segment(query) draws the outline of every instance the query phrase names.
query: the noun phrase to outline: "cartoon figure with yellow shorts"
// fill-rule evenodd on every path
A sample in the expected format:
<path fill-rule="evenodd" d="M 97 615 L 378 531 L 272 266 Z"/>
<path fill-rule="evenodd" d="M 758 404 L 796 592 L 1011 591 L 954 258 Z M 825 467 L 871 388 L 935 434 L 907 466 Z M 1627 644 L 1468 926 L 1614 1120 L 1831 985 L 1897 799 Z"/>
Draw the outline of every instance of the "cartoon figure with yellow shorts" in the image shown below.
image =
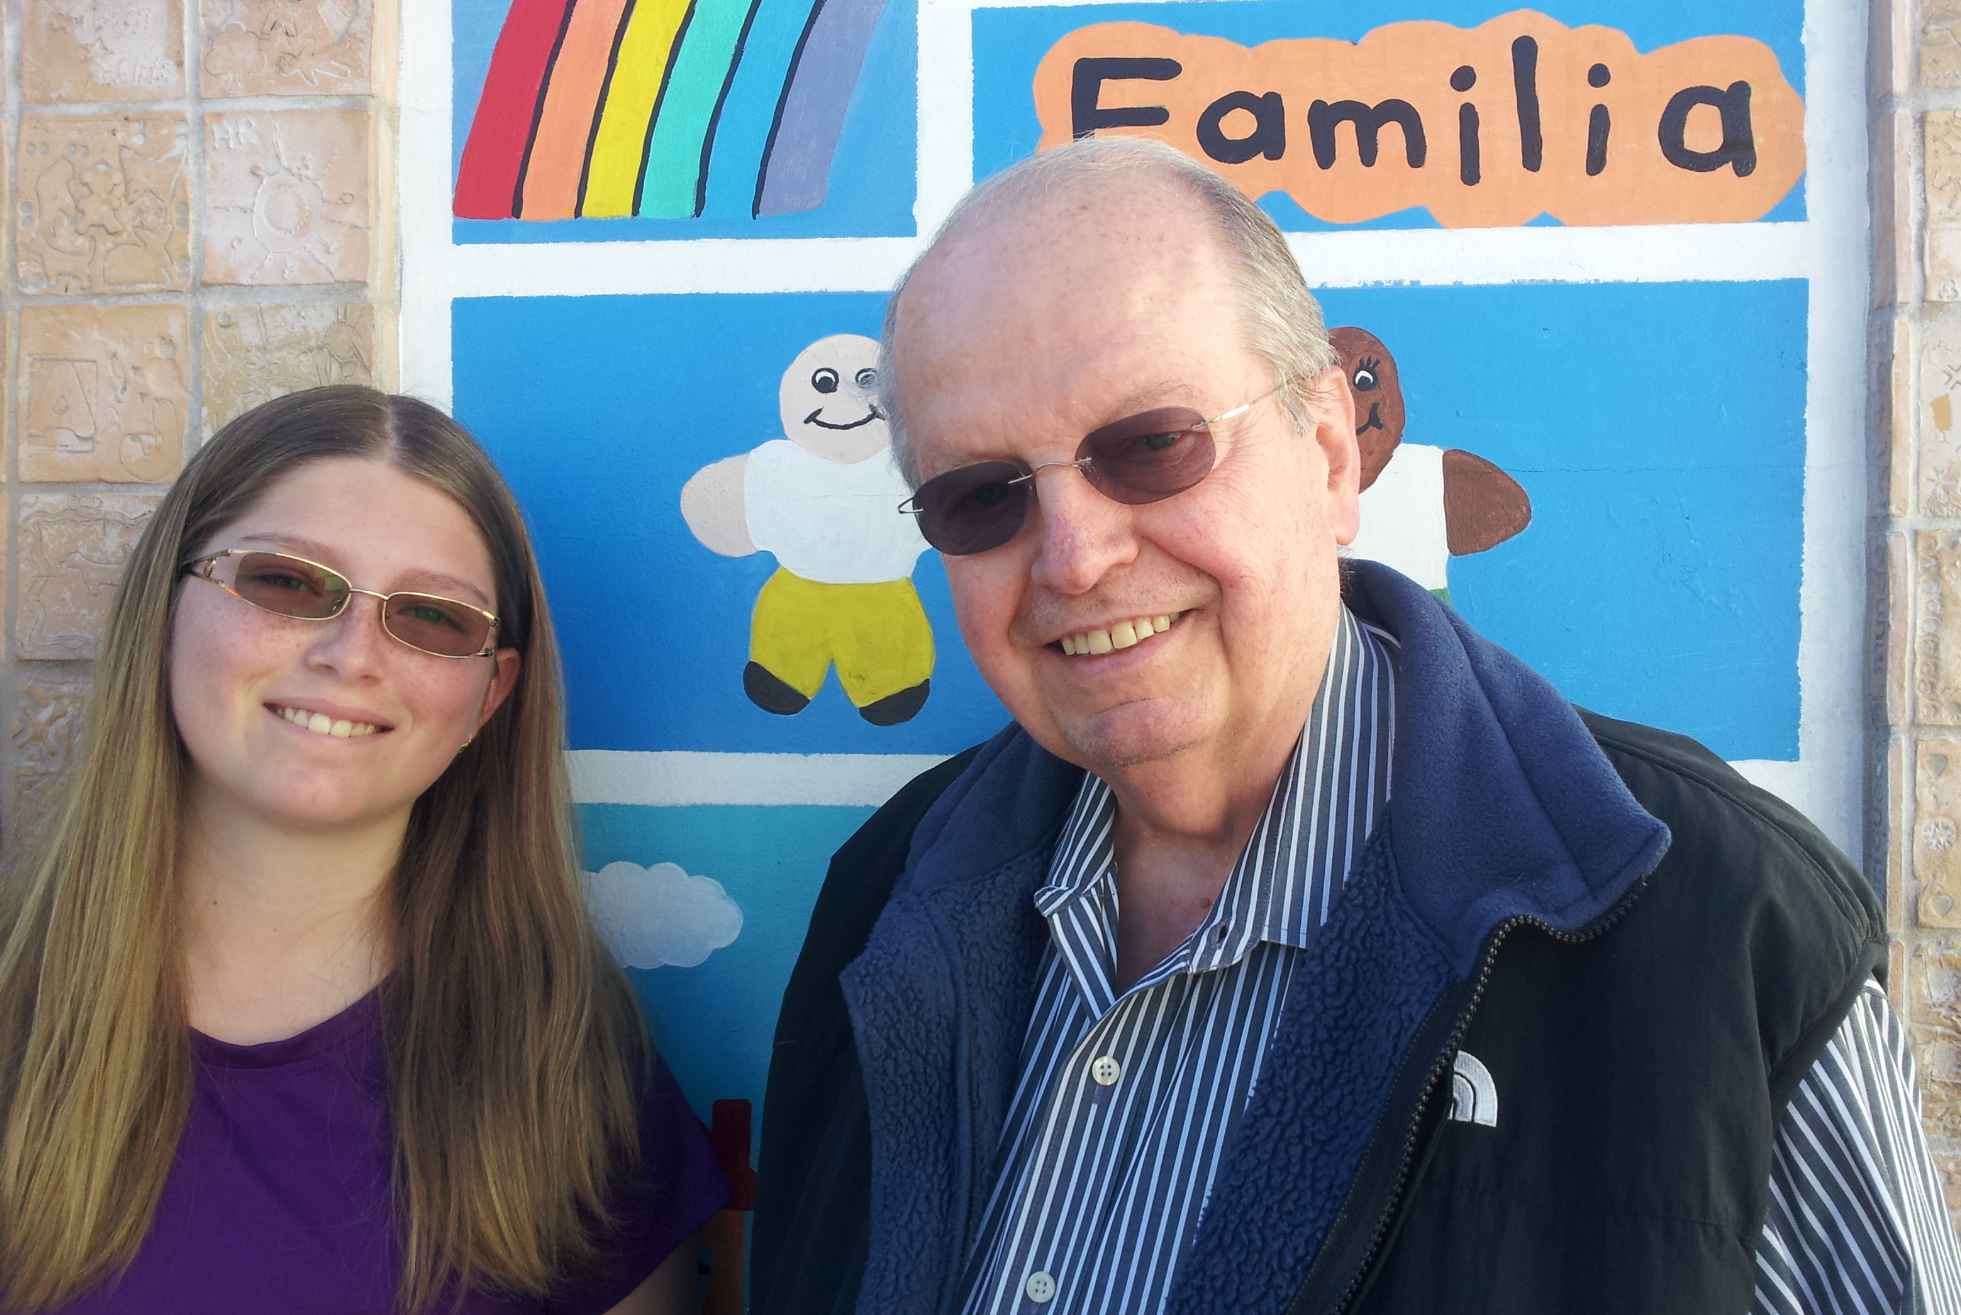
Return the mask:
<path fill-rule="evenodd" d="M 891 459 L 889 426 L 874 402 L 879 344 L 861 335 L 841 334 L 817 340 L 798 355 L 780 380 L 779 403 L 785 437 L 703 467 L 685 483 L 680 509 L 693 535 L 709 549 L 727 557 L 772 552 L 779 566 L 761 590 L 753 612 L 743 688 L 753 703 L 772 714 L 793 715 L 808 705 L 834 664 L 842 687 L 865 721 L 888 726 L 910 720 L 926 702 L 934 660 L 933 634 L 910 575 L 925 545 L 912 518 L 895 511 L 910 492 Z"/>

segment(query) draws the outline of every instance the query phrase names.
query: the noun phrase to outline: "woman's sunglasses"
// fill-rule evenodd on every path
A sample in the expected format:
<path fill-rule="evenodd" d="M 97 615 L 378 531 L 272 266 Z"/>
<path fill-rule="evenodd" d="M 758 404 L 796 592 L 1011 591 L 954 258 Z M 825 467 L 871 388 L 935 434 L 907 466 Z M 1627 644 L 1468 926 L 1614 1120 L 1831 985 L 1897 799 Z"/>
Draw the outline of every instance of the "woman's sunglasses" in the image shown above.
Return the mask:
<path fill-rule="evenodd" d="M 1213 469 L 1216 453 L 1211 426 L 1243 414 L 1287 385 L 1285 378 L 1267 392 L 1209 419 L 1184 406 L 1159 408 L 1114 421 L 1085 435 L 1073 460 L 1033 466 L 1014 460 L 993 460 L 963 466 L 926 480 L 897 510 L 916 517 L 921 534 L 934 548 L 947 555 L 969 555 L 994 549 L 1012 540 L 1023 526 L 1036 490 L 1035 475 L 1049 468 L 1074 466 L 1101 494 L 1126 505 L 1141 505 L 1165 499 L 1197 485 Z"/>
<path fill-rule="evenodd" d="M 392 639 L 419 651 L 444 658 L 468 658 L 492 655 L 497 618 L 494 614 L 453 599 L 416 592 L 383 593 L 355 588 L 342 574 L 320 564 L 286 553 L 232 548 L 209 553 L 186 564 L 184 572 L 215 584 L 231 595 L 261 610 L 298 620 L 323 621 L 340 616 L 354 594 L 377 599 L 382 628 Z"/>

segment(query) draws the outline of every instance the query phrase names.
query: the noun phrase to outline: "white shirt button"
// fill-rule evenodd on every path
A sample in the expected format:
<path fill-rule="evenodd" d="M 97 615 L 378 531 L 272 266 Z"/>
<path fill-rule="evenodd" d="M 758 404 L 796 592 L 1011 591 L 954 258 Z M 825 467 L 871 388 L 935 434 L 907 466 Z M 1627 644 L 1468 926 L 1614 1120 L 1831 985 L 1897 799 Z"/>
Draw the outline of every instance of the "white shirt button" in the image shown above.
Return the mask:
<path fill-rule="evenodd" d="M 1118 1082 L 1122 1074 L 1121 1064 L 1113 1056 L 1100 1056 L 1093 1060 L 1089 1070 L 1094 1081 L 1103 1086 L 1110 1086 Z"/>
<path fill-rule="evenodd" d="M 1047 1304 L 1056 1294 L 1056 1285 L 1054 1277 L 1046 1271 L 1036 1271 L 1027 1278 L 1025 1286 L 1026 1297 L 1038 1304 Z"/>

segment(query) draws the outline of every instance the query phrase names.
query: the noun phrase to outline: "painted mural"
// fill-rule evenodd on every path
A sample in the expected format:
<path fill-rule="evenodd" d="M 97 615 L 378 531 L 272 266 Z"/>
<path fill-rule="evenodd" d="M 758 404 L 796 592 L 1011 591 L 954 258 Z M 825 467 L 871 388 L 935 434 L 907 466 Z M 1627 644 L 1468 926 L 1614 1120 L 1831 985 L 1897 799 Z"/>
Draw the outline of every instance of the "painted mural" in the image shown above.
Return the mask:
<path fill-rule="evenodd" d="M 517 0 L 458 1 L 457 81 L 477 84 L 473 106 L 459 96 L 452 212 L 457 221 L 523 221 L 522 226 L 458 223 L 461 241 L 600 241 L 686 231 L 657 221 L 753 221 L 805 216 L 763 231 L 864 234 L 909 231 L 910 117 L 877 103 L 858 105 L 861 83 L 908 76 L 912 54 L 900 31 L 909 11 L 897 0 Z M 833 172 L 857 176 L 831 205 Z M 596 225 L 568 220 L 646 220 Z"/>
<path fill-rule="evenodd" d="M 590 901 L 640 991 L 656 1037 L 747 1201 L 774 1015 L 830 854 L 910 774 L 993 733 L 1005 717 L 964 652 L 941 564 L 896 505 L 906 496 L 873 395 L 884 292 L 969 181 L 1081 132 L 1156 135 L 1231 178 L 1286 229 L 1323 305 L 1355 402 L 1364 456 L 1363 532 L 1351 551 L 1397 565 L 1591 708 L 1685 730 L 1849 839 L 1858 814 L 1860 511 L 1830 491 L 1858 484 L 1864 271 L 1842 255 L 1864 239 L 1862 32 L 1854 16 L 1801 0 L 1549 0 L 1528 10 L 1474 0 L 1394 0 L 1334 11 L 1277 0 L 1181 0 L 1059 5 L 943 0 L 449 0 L 441 41 L 404 45 L 448 96 L 403 131 L 450 167 L 407 234 L 436 256 L 407 264 L 404 376 L 480 434 L 518 491 L 536 536 L 563 648 Z M 715 1310 L 742 1310 L 740 1209 L 718 1224 Z M 416 316 L 440 349 L 416 359 Z"/>
<path fill-rule="evenodd" d="M 756 597 L 742 687 L 752 703 L 767 712 L 792 716 L 807 707 L 831 669 L 860 717 L 877 727 L 910 720 L 927 700 L 934 657 L 932 631 L 910 577 L 926 545 L 911 518 L 892 514 L 910 492 L 891 459 L 889 429 L 876 401 L 879 343 L 860 335 L 836 334 L 812 343 L 789 364 L 778 387 L 783 436 L 701 468 L 681 490 L 681 511 L 695 537 L 710 550 L 733 558 L 769 551 L 779 563 Z"/>

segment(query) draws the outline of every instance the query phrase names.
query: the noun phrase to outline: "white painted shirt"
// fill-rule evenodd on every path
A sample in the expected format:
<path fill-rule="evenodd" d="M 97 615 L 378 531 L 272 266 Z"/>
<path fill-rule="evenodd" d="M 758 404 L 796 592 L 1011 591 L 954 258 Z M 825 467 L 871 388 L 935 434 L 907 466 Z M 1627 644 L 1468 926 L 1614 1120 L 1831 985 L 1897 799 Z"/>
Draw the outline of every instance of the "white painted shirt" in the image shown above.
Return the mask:
<path fill-rule="evenodd" d="M 784 568 L 805 579 L 821 583 L 862 584 L 908 579 L 925 544 L 913 517 L 896 509 L 911 494 L 886 448 L 851 465 L 828 461 L 782 438 L 764 443 L 749 453 L 743 483 L 744 512 L 749 536 L 758 549 L 774 554 Z"/>
<path fill-rule="evenodd" d="M 1444 509 L 1443 448 L 1405 443 L 1398 446 L 1374 483 L 1360 495 L 1360 530 L 1347 553 L 1390 566 L 1431 591 L 1448 588 L 1448 552 Z"/>

